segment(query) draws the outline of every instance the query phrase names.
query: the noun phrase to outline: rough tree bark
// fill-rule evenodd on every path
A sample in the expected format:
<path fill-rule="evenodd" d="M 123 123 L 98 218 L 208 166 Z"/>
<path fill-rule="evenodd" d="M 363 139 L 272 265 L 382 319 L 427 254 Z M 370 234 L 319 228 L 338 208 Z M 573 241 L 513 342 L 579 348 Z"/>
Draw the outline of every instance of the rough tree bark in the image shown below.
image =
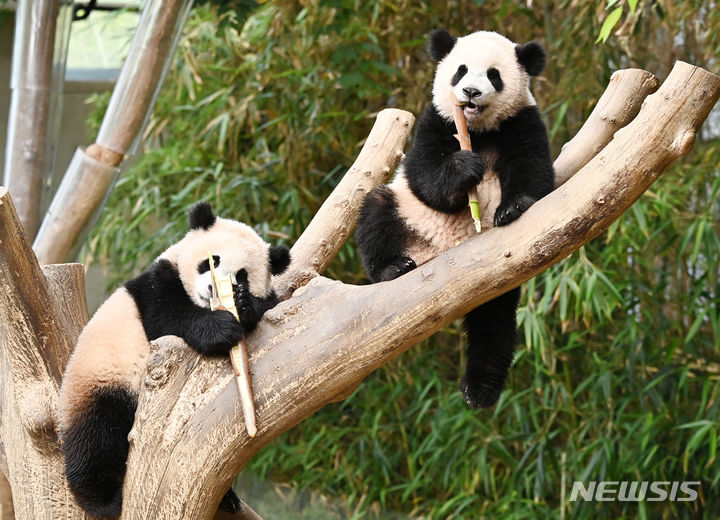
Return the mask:
<path fill-rule="evenodd" d="M 0 520 L 14 520 L 15 518 L 14 510 L 12 502 L 12 497 L 10 485 L 2 472 L 0 472 Z"/>
<path fill-rule="evenodd" d="M 281 280 L 288 293 L 313 278 L 270 312 L 248 342 L 259 428 L 256 438 L 247 437 L 228 360 L 200 358 L 177 338 L 167 337 L 154 342 L 132 432 L 123 519 L 209 519 L 234 476 L 262 446 L 327 403 L 342 398 L 373 370 L 477 305 L 525 281 L 595 237 L 633 203 L 673 160 L 690 151 L 699 127 L 720 96 L 720 77 L 679 62 L 658 92 L 646 99 L 638 115 L 604 147 L 578 139 L 563 152 L 587 157 L 589 162 L 571 179 L 535 205 L 520 219 L 506 228 L 494 228 L 446 252 L 395 281 L 367 286 L 350 286 L 318 276 L 351 231 L 360 194 L 384 179 L 397 161 L 402 141 L 396 136 L 385 143 L 379 138 L 376 166 L 354 165 L 358 181 L 342 182 L 331 204 L 325 205 L 293 251 L 292 277 Z M 0 192 L 0 316 L 3 336 L 0 357 L 0 469 L 9 478 L 19 519 L 84 518 L 71 502 L 62 477 L 52 421 L 58 378 L 73 340 L 84 319 L 80 276 L 68 277 L 78 266 L 57 266 L 41 271 L 20 232 L 6 193 Z M 626 96 L 620 94 L 601 111 L 617 121 L 626 112 Z M 409 126 L 408 116 L 392 110 L 383 115 L 399 131 Z M 331 217 L 334 231 L 328 235 L 322 222 Z M 596 156 L 574 147 L 602 149 Z M 302 245 L 322 242 L 324 247 L 312 249 Z M 606 141 L 613 132 L 598 132 Z M 374 144 L 372 133 L 366 147 Z"/>

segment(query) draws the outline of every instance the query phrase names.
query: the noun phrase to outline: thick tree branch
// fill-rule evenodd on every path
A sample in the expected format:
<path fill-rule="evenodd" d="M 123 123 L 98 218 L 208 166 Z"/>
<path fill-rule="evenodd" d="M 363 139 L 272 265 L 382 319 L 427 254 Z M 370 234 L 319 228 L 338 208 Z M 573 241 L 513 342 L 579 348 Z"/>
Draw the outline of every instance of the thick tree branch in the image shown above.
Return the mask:
<path fill-rule="evenodd" d="M 51 307 L 45 278 L 25 236 L 13 205 L 6 188 L 0 186 L 0 235 L 2 242 L 0 253 L 0 321 L 3 325 L 3 347 L 12 366 L 12 373 L 25 375 L 24 381 L 42 382 L 48 373 L 58 388 L 68 354 L 75 345 L 61 332 Z"/>
<path fill-rule="evenodd" d="M 556 187 L 562 185 L 610 142 L 616 131 L 628 124 L 636 117 L 645 98 L 658 89 L 659 82 L 653 74 L 640 69 L 623 69 L 612 74 L 608 86 L 588 118 L 580 130 L 569 142 L 564 145 L 560 154 L 554 163 Z"/>
<path fill-rule="evenodd" d="M 18 519 L 85 519 L 84 515 L 73 501 L 64 478 L 62 462 L 54 427 L 54 415 L 60 378 L 78 333 L 87 315 L 81 307 L 84 303 L 84 279 L 82 266 L 77 264 L 57 266 L 41 271 L 24 234 L 7 191 L 0 187 L 0 355 L 0 443 L 3 449 L 2 469 L 12 488 L 15 514 Z"/>
<path fill-rule="evenodd" d="M 281 299 L 289 298 L 292 291 L 308 282 L 313 277 L 323 273 L 332 258 L 328 253 L 336 254 L 354 227 L 362 198 L 358 200 L 356 195 L 361 194 L 386 181 L 389 174 L 386 168 L 393 163 L 392 154 L 396 145 L 401 150 L 405 141 L 399 141 L 403 134 L 395 132 L 392 127 L 386 129 L 387 122 L 393 122 L 391 113 L 405 120 L 412 116 L 407 112 L 396 110 L 383 110 L 366 143 L 377 143 L 376 133 L 382 138 L 381 127 L 393 137 L 397 136 L 398 142 L 391 141 L 392 146 L 385 145 L 379 151 L 385 153 L 385 160 L 368 165 L 362 152 L 346 176 L 351 178 L 348 183 L 344 178 L 329 199 L 316 214 L 311 223 L 292 248 L 293 265 L 275 284 Z M 658 85 L 657 78 L 649 72 L 638 69 L 625 69 L 614 72 L 607 88 L 589 117 L 575 137 L 564 146 L 554 165 L 556 172 L 556 187 L 564 183 L 610 142 L 616 130 L 628 124 L 637 114 L 647 95 L 655 91 Z M 361 171 L 365 172 L 365 178 L 359 175 Z M 354 198 L 352 191 L 357 184 Z M 405 140 L 410 129 L 404 133 Z M 316 244 L 324 244 L 321 249 Z M 358 177 L 363 185 L 358 184 Z"/>
<path fill-rule="evenodd" d="M 230 368 L 224 360 L 200 358 L 176 339 L 164 338 L 154 345 L 131 439 L 132 447 L 125 486 L 128 508 L 123 518 L 208 518 L 232 478 L 263 445 L 354 386 L 375 369 L 471 309 L 521 283 L 565 257 L 606 229 L 649 187 L 673 160 L 690 151 L 699 127 L 720 95 L 720 78 L 688 64 L 678 63 L 659 91 L 648 98 L 638 116 L 568 182 L 530 208 L 520 220 L 504 228 L 495 228 L 442 254 L 417 269 L 393 281 L 367 286 L 350 286 L 318 277 L 270 312 L 248 342 L 259 429 L 254 439 L 247 436 Z"/>

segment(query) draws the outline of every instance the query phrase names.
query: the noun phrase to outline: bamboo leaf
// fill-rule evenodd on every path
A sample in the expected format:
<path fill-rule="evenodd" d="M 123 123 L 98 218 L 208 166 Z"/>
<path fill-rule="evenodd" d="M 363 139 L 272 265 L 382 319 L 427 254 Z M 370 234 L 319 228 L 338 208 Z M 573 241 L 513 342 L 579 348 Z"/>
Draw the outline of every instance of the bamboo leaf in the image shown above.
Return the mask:
<path fill-rule="evenodd" d="M 603 42 L 604 44 L 607 40 L 611 32 L 620 19 L 622 15 L 623 10 L 622 6 L 613 10 L 606 18 L 602 26 L 597 39 L 595 43 Z"/>

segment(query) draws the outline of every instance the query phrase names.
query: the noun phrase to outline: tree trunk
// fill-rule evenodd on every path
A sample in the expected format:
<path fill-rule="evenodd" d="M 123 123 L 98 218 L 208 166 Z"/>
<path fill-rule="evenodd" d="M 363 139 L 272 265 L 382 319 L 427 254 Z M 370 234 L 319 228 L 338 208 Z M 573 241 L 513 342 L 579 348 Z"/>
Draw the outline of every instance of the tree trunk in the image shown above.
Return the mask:
<path fill-rule="evenodd" d="M 0 520 L 13 520 L 15 519 L 13 503 L 12 502 L 12 495 L 10 485 L 5 477 L 3 472 L 0 472 Z"/>
<path fill-rule="evenodd" d="M 374 370 L 465 312 L 521 283 L 566 256 L 603 231 L 633 203 L 673 160 L 690 151 L 699 128 L 720 95 L 720 77 L 679 62 L 658 92 L 647 98 L 635 120 L 618 132 L 585 130 L 600 142 L 575 140 L 562 152 L 585 158 L 573 161 L 579 173 L 528 210 L 515 224 L 487 231 L 450 250 L 394 281 L 367 286 L 350 286 L 318 276 L 352 230 L 361 194 L 385 179 L 397 161 L 412 116 L 392 111 L 382 113 L 376 126 L 388 125 L 389 140 L 371 137 L 356 164 L 296 244 L 290 274 L 277 285 L 288 299 L 269 311 L 248 343 L 258 421 L 258 436 L 248 437 L 228 360 L 200 357 L 176 337 L 164 337 L 153 343 L 133 429 L 124 494 L 123 519 L 209 519 L 236 474 L 264 445 L 326 404 L 344 397 Z M 18 519 L 84 518 L 72 501 L 64 481 L 53 420 L 58 384 L 69 350 L 86 318 L 80 265 L 50 266 L 41 271 L 21 232 L 7 192 L 0 190 L 0 318 L 3 328 L 0 355 L 0 469 L 9 477 Z M 610 85 L 620 93 L 600 110 L 618 121 L 629 105 L 639 106 L 643 96 Z M 646 82 L 648 77 L 619 74 L 617 81 Z"/>
<path fill-rule="evenodd" d="M 5 188 L 0 188 L 0 315 L 2 348 L 0 354 L 0 465 L 11 486 L 15 515 L 18 519 L 49 520 L 60 518 L 79 519 L 87 518 L 74 503 L 64 478 L 61 456 L 54 428 L 54 415 L 62 372 L 79 333 L 87 320 L 83 266 L 79 264 L 49 266 L 41 270 L 24 235 L 14 208 Z"/>

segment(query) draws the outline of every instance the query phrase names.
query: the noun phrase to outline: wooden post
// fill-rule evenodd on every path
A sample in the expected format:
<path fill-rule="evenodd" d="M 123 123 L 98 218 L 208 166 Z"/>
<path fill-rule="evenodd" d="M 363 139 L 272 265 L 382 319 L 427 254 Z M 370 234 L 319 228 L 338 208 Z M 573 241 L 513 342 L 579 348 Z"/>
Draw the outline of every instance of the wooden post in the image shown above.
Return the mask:
<path fill-rule="evenodd" d="M 59 10 L 59 0 L 24 0 L 18 4 L 14 42 L 11 100 L 5 163 L 4 184 L 13 190 L 18 213 L 28 236 L 34 236 L 37 231 L 40 219 L 40 202 L 43 178 L 46 174 L 53 60 L 56 27 Z"/>
<path fill-rule="evenodd" d="M 140 135 L 149 117 L 166 71 L 171 63 L 179 36 L 189 13 L 193 0 L 149 0 L 145 5 L 127 58 L 115 87 L 96 142 L 85 150 L 78 150 L 64 178 L 33 245 L 41 264 L 64 262 L 73 246 L 88 228 L 112 189 L 115 173 L 127 154 L 134 154 Z"/>

